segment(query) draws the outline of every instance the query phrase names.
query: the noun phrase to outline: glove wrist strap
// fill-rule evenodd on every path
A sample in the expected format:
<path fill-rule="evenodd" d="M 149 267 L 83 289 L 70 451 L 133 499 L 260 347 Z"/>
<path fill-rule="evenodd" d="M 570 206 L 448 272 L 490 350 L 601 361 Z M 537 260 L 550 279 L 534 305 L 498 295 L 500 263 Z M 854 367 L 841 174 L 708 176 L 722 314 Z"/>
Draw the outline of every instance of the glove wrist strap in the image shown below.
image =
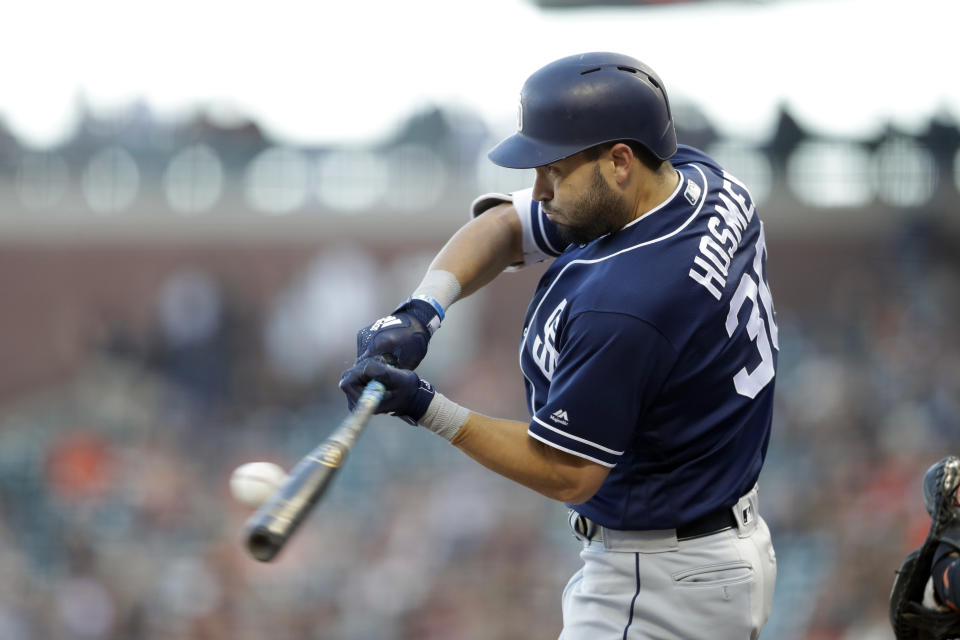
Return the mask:
<path fill-rule="evenodd" d="M 445 316 L 444 310 L 440 303 L 435 299 L 429 296 L 422 294 L 411 295 L 411 300 L 421 300 L 431 305 L 438 315 L 441 322 Z"/>
<path fill-rule="evenodd" d="M 427 298 L 423 296 L 409 298 L 402 303 L 395 309 L 391 313 L 395 315 L 401 312 L 408 313 L 421 323 L 431 337 L 440 326 L 443 315 L 436 301 Z"/>
<path fill-rule="evenodd" d="M 441 393 L 437 392 L 423 415 L 417 423 L 449 441 L 454 438 L 469 416 L 470 411 L 445 397 Z"/>

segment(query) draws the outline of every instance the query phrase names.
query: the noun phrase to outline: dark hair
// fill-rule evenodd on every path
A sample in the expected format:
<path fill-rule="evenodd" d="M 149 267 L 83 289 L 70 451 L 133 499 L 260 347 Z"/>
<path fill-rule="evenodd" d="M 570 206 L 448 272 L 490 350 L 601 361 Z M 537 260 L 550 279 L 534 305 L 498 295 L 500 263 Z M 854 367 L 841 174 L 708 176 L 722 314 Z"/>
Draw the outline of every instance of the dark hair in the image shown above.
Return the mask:
<path fill-rule="evenodd" d="M 602 153 L 608 150 L 617 144 L 622 143 L 630 147 L 635 157 L 637 157 L 646 168 L 653 172 L 657 171 L 663 162 L 658 158 L 643 145 L 633 140 L 623 140 L 619 141 L 603 143 L 589 148 L 583 151 L 585 158 L 589 161 L 594 161 L 598 159 Z"/>

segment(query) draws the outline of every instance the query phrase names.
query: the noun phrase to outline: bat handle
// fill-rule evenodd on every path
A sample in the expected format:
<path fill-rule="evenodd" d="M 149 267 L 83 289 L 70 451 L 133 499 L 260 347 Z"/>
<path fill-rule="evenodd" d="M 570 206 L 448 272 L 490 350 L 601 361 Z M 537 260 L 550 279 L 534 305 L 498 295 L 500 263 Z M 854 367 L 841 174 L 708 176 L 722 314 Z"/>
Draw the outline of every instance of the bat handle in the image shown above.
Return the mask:
<path fill-rule="evenodd" d="M 398 366 L 398 361 L 396 356 L 392 353 L 384 353 L 379 356 L 385 363 L 391 366 L 396 367 Z"/>
<path fill-rule="evenodd" d="M 380 382 L 376 380 L 371 380 L 366 385 L 357 402 L 357 406 L 369 406 L 368 412 L 373 413 L 376 409 L 386 392 L 385 386 Z"/>

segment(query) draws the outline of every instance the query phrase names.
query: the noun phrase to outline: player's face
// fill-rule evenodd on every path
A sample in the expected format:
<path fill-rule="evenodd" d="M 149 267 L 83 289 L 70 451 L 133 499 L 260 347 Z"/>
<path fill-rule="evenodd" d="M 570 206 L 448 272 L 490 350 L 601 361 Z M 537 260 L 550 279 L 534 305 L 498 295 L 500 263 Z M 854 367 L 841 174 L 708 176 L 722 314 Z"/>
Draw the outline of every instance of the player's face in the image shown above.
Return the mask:
<path fill-rule="evenodd" d="M 568 243 L 585 244 L 599 237 L 622 228 L 630 219 L 630 210 L 624 198 L 611 187 L 603 175 L 599 163 L 595 161 L 585 161 L 578 155 L 536 169 L 537 175 L 532 196 L 541 203 L 541 207 L 551 221 L 557 225 L 558 232 Z"/>

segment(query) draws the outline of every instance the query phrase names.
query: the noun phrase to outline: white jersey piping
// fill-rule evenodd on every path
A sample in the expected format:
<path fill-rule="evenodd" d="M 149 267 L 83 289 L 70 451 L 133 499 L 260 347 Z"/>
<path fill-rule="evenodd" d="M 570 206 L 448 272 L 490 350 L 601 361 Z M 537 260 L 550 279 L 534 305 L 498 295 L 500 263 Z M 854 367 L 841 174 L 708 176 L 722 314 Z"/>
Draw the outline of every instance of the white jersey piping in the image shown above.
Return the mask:
<path fill-rule="evenodd" d="M 568 433 L 554 427 L 544 422 L 534 415 L 533 420 L 548 429 L 564 436 L 568 438 L 588 445 L 599 450 L 615 455 L 623 455 L 624 451 L 616 451 L 585 439 Z"/>

